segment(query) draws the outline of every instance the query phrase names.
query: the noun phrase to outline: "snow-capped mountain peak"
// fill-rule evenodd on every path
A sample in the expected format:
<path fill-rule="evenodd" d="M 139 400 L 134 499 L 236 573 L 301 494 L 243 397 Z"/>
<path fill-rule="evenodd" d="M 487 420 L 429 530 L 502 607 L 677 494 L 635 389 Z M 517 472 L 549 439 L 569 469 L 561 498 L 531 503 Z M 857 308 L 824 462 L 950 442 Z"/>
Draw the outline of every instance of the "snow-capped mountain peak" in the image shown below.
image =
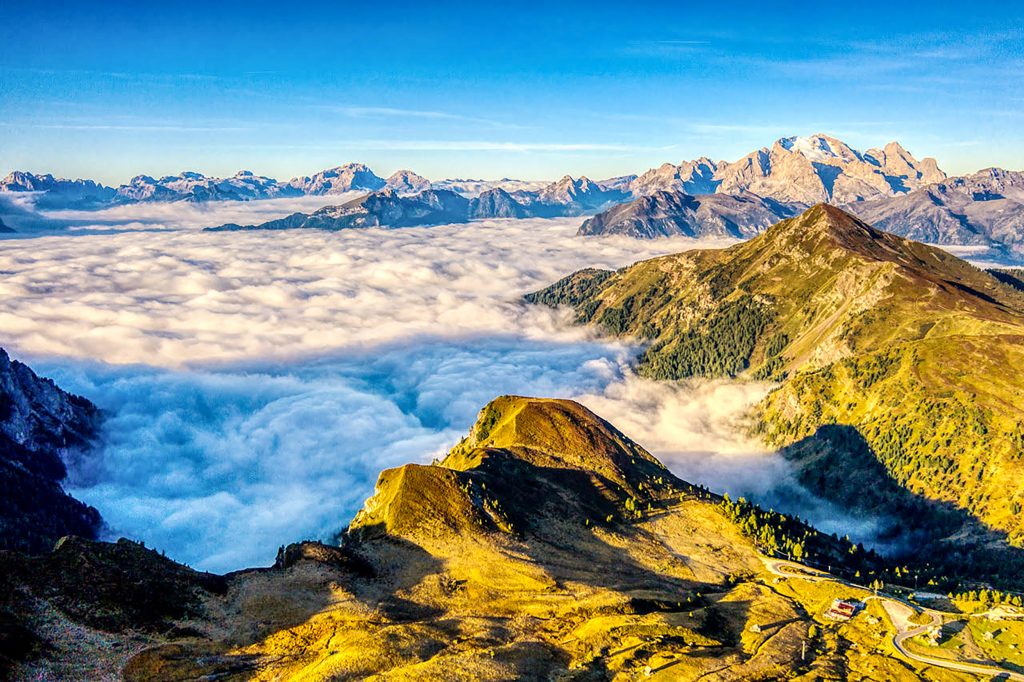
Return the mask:
<path fill-rule="evenodd" d="M 778 143 L 783 149 L 800 154 L 810 161 L 826 163 L 838 161 L 845 163 L 850 163 L 863 160 L 861 154 L 842 141 L 827 135 L 819 133 L 808 136 L 796 136 L 779 139 Z"/>

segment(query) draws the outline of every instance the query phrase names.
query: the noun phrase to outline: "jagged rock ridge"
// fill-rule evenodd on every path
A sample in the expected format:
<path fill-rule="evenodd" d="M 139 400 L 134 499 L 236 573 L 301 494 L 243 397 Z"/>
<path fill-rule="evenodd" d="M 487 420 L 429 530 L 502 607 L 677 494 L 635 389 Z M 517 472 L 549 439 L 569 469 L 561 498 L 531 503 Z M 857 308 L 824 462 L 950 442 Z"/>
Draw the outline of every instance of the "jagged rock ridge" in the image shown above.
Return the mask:
<path fill-rule="evenodd" d="M 470 200 L 451 190 L 430 189 L 409 195 L 402 195 L 394 189 L 380 190 L 337 206 L 328 206 L 309 214 L 298 213 L 257 225 L 244 226 L 229 224 L 207 229 L 214 231 L 303 229 L 319 229 L 334 230 L 367 227 L 405 227 L 460 223 L 475 219 L 503 218 L 550 217 L 565 215 L 575 215 L 604 205 L 620 192 L 605 190 L 587 178 L 573 179 L 568 176 L 537 193 L 517 191 L 514 195 L 500 188 L 488 189 Z"/>

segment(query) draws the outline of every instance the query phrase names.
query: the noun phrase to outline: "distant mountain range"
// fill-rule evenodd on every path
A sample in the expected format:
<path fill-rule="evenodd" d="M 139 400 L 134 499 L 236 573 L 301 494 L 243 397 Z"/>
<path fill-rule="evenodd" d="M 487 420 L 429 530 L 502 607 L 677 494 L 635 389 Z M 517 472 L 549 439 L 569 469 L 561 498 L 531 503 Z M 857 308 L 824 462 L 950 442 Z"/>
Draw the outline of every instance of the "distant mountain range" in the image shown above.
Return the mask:
<path fill-rule="evenodd" d="M 766 229 L 772 223 L 794 215 L 821 201 L 839 206 L 886 230 L 908 238 L 943 245 L 972 245 L 992 247 L 1024 255 L 1024 173 L 993 168 L 962 177 L 948 177 L 930 157 L 919 161 L 896 142 L 861 153 L 836 138 L 820 134 L 811 136 L 784 138 L 731 164 L 702 158 L 677 165 L 667 164 L 640 175 L 628 185 L 632 202 L 611 208 L 583 223 L 579 235 L 620 234 L 644 238 L 675 235 L 700 236 L 725 234 L 745 239 Z"/>
<path fill-rule="evenodd" d="M 950 178 L 891 199 L 876 199 L 847 207 L 860 217 L 882 229 L 916 240 L 939 244 L 1003 245 L 1018 253 L 1024 253 L 1024 172 L 990 168 L 971 175 Z"/>
<path fill-rule="evenodd" d="M 679 192 L 692 195 L 749 193 L 782 202 L 809 205 L 825 201 L 838 205 L 882 197 L 898 196 L 927 185 L 945 180 L 947 176 L 930 157 L 919 161 L 895 141 L 882 148 L 859 152 L 840 140 L 822 133 L 806 137 L 779 138 L 771 147 L 754 151 L 735 162 L 713 161 L 705 157 L 675 165 L 667 164 L 642 174 L 630 183 L 629 188 L 633 196 L 643 196 L 658 191 Z"/>
<path fill-rule="evenodd" d="M 336 206 L 327 206 L 309 214 L 298 213 L 256 225 L 228 224 L 206 229 L 212 231 L 303 229 L 318 229 L 335 230 L 365 227 L 405 227 L 467 222 L 474 219 L 548 217 L 579 215 L 614 203 L 624 195 L 621 191 L 607 189 L 586 178 L 574 179 L 568 176 L 537 191 L 518 190 L 512 193 L 500 188 L 489 189 L 471 199 L 448 189 L 428 189 L 412 195 L 403 195 L 391 188 L 382 189 Z"/>
<path fill-rule="evenodd" d="M 409 170 L 399 170 L 384 180 L 362 163 L 349 163 L 307 176 L 297 177 L 285 182 L 243 170 L 228 178 L 209 177 L 197 172 L 186 171 L 176 175 L 157 178 L 146 175 L 135 176 L 129 183 L 114 188 L 89 180 L 57 178 L 49 174 L 40 175 L 16 170 L 0 181 L 0 192 L 15 193 L 35 193 L 35 206 L 44 209 L 97 209 L 113 205 L 146 202 L 175 202 L 245 201 L 304 196 L 327 196 L 357 191 L 370 192 L 390 188 L 401 194 L 414 194 L 431 188 L 453 191 L 471 197 L 499 187 L 508 191 L 536 191 L 548 186 L 548 182 L 529 182 L 505 178 L 498 181 L 450 179 L 433 182 Z"/>
<path fill-rule="evenodd" d="M 799 205 L 788 204 L 750 194 L 733 195 L 727 194 L 692 195 L 680 192 L 657 190 L 630 202 L 614 206 L 585 221 L 577 234 L 585 236 L 615 234 L 641 238 L 678 235 L 694 237 L 707 236 L 726 236 L 749 238 L 761 232 L 780 220 L 799 213 Z"/>
<path fill-rule="evenodd" d="M 431 191 L 456 193 L 473 202 L 455 210 L 453 223 L 476 218 L 515 218 L 583 215 L 605 210 L 582 224 L 579 235 L 621 234 L 636 237 L 727 235 L 745 239 L 820 202 L 835 204 L 893 233 L 937 244 L 986 246 L 1010 252 L 1013 258 L 1024 254 L 1024 173 L 993 168 L 962 177 L 948 177 L 932 158 L 917 159 L 897 142 L 861 152 L 835 137 L 819 134 L 782 138 L 733 162 L 715 161 L 705 157 L 604 180 L 566 177 L 553 183 L 503 179 L 495 181 L 452 179 L 432 181 L 410 170 L 401 170 L 384 179 L 363 164 L 351 163 L 283 182 L 242 170 L 230 178 L 212 178 L 191 171 L 158 179 L 143 174 L 116 189 L 88 180 L 70 180 L 14 171 L 0 182 L 0 193 L 33 192 L 37 208 L 95 208 L 136 202 L 247 200 L 394 191 L 370 202 L 365 219 L 324 220 L 327 215 L 350 215 L 352 206 L 329 207 L 316 217 L 295 215 L 254 227 L 279 230 L 286 226 L 340 229 L 357 225 L 434 225 L 441 214 L 421 208 L 443 195 L 418 195 Z M 374 213 L 373 205 L 392 207 L 391 217 Z"/>

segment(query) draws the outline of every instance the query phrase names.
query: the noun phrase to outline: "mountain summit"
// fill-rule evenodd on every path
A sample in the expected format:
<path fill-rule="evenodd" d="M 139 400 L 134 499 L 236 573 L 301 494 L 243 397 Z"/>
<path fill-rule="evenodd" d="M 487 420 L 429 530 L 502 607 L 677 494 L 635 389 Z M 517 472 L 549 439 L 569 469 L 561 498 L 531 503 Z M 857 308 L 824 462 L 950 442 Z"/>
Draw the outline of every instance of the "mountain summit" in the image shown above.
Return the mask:
<path fill-rule="evenodd" d="M 692 489 L 669 473 L 657 460 L 591 411 L 572 401 L 504 396 L 486 405 L 471 432 L 436 466 L 409 465 L 381 473 L 376 492 L 352 523 L 348 533 L 362 537 L 371 527 L 429 544 L 450 542 L 436 525 L 461 532 L 478 526 L 516 533 L 528 532 L 545 538 L 565 524 L 586 525 L 616 515 L 629 498 L 648 505 Z"/>
<path fill-rule="evenodd" d="M 847 575 L 881 569 L 878 558 L 845 541 L 818 533 L 798 520 L 723 499 L 677 479 L 650 454 L 584 406 L 568 400 L 502 396 L 485 406 L 468 436 L 440 462 L 430 465 L 411 464 L 382 472 L 373 495 L 334 546 L 308 542 L 282 547 L 274 567 L 236 572 L 223 577 L 199 574 L 128 541 L 109 544 L 67 539 L 50 556 L 30 558 L 0 553 L 0 606 L 21 646 L 8 655 L 37 657 L 25 665 L 48 679 L 65 678 L 70 665 L 90 679 L 363 679 L 378 676 L 416 680 L 481 679 L 634 679 L 658 667 L 675 679 L 770 680 L 801 669 L 813 677 L 841 660 L 857 671 L 890 667 L 895 661 L 871 648 L 855 661 L 827 639 L 813 661 L 801 655 L 821 598 L 766 586 L 771 578 L 762 553 L 790 553 L 835 566 Z"/>

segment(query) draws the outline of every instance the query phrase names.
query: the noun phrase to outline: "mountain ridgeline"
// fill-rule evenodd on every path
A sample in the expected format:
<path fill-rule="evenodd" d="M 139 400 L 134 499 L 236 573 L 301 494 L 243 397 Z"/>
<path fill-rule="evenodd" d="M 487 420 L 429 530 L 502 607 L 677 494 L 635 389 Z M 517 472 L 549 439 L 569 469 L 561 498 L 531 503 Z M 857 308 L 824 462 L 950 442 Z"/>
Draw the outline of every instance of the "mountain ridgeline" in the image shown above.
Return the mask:
<path fill-rule="evenodd" d="M 740 195 L 710 194 L 695 196 L 682 193 L 659 190 L 628 203 L 616 205 L 586 220 L 577 233 L 582 236 L 619 234 L 639 238 L 680 235 L 692 237 L 720 236 L 724 237 L 747 238 L 754 236 L 780 220 L 799 213 L 798 207 L 749 194 Z"/>
<path fill-rule="evenodd" d="M 616 272 L 582 270 L 527 298 L 529 302 L 573 307 L 578 322 L 600 326 L 610 334 L 638 337 L 647 343 L 637 370 L 647 377 L 670 380 L 692 377 L 734 377 L 769 380 L 780 385 L 756 407 L 756 431 L 800 465 L 802 478 L 815 492 L 852 506 L 885 505 L 877 496 L 854 494 L 856 490 L 894 481 L 907 495 L 907 510 L 920 501 L 937 512 L 918 524 L 950 535 L 962 526 L 980 541 L 991 541 L 993 529 L 1016 547 L 1024 545 L 1024 381 L 1011 367 L 1024 367 L 1024 295 L 1002 278 L 981 270 L 941 250 L 879 231 L 837 208 L 822 203 L 749 241 L 724 250 L 700 250 L 644 261 Z M 857 472 L 871 472 L 882 482 L 859 478 Z M 839 450 L 841 456 L 810 456 Z"/>
<path fill-rule="evenodd" d="M 226 224 L 219 230 L 312 228 L 332 230 L 361 226 L 404 227 L 493 218 L 547 218 L 595 214 L 578 229 L 581 236 L 622 235 L 643 239 L 676 235 L 749 238 L 821 201 L 836 205 L 894 234 L 929 243 L 986 247 L 989 259 L 1018 262 L 1024 253 L 1024 172 L 991 168 L 960 177 L 948 177 L 931 158 L 917 159 L 897 142 L 860 152 L 834 136 L 819 134 L 781 138 L 732 162 L 700 158 L 675 164 L 669 162 L 638 175 L 625 175 L 596 181 L 567 175 L 557 181 L 428 179 L 410 170 L 400 170 L 383 179 L 362 163 L 349 163 L 283 182 L 244 170 L 223 179 L 192 171 L 156 178 L 141 174 L 115 189 L 90 180 L 73 180 L 15 170 L 0 181 L 0 213 L 8 231 L 55 229 L 70 224 L 33 210 L 63 208 L 96 209 L 132 203 L 242 201 L 320 196 L 341 197 L 338 203 L 311 214 L 297 213 L 258 225 Z M 353 193 L 368 193 L 375 198 L 350 199 Z"/>
<path fill-rule="evenodd" d="M 649 453 L 585 407 L 572 401 L 503 396 L 486 405 L 468 436 L 435 465 L 411 464 L 382 472 L 371 497 L 334 546 L 308 542 L 283 547 L 273 568 L 240 571 L 222 577 L 193 572 L 127 540 L 112 544 L 66 539 L 50 556 L 29 558 L 0 551 L 0 607 L 19 636 L 19 647 L 3 652 L 14 672 L 48 679 L 75 676 L 137 680 L 212 679 L 359 679 L 380 675 L 401 679 L 446 680 L 455 673 L 468 679 L 629 679 L 654 669 L 669 671 L 671 679 L 772 680 L 797 672 L 815 680 L 837 668 L 858 676 L 882 670 L 886 678 L 919 679 L 873 643 L 852 657 L 842 639 L 818 637 L 820 600 L 831 594 L 867 595 L 866 590 L 838 585 L 794 590 L 769 571 L 765 555 L 791 556 L 832 567 L 844 576 L 888 580 L 908 569 L 886 568 L 878 557 L 836 537 L 818 533 L 799 520 L 719 497 L 675 477 Z"/>
<path fill-rule="evenodd" d="M 336 230 L 365 227 L 406 227 L 468 222 L 473 219 L 548 217 L 576 215 L 602 207 L 621 197 L 621 193 L 603 189 L 585 178 L 574 179 L 567 176 L 539 192 L 516 191 L 513 195 L 501 188 L 488 189 L 471 199 L 448 189 L 427 189 L 411 195 L 404 195 L 393 189 L 383 189 L 335 206 L 327 206 L 311 214 L 296 213 L 284 218 L 247 226 L 229 224 L 207 229 L 213 231 L 304 229 Z"/>

